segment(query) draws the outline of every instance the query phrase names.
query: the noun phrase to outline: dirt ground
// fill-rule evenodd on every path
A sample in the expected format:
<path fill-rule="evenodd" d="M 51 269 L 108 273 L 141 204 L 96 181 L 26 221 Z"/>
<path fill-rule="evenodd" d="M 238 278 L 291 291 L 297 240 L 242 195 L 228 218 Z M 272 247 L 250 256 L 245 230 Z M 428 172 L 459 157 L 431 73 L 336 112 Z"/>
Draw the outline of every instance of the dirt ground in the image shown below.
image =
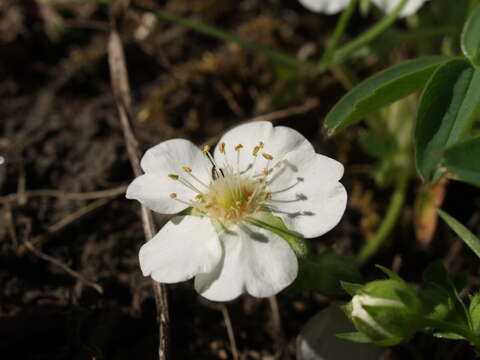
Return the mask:
<path fill-rule="evenodd" d="M 141 275 L 136 254 L 144 241 L 138 203 L 124 199 L 124 188 L 133 178 L 110 82 L 106 48 L 109 26 L 107 6 L 64 2 L 2 0 L 0 4 L 0 351 L 3 359 L 151 359 L 157 358 L 158 332 L 151 282 Z M 297 78 L 260 55 L 166 22 L 156 21 L 141 11 L 129 10 L 120 24 L 132 90 L 135 116 L 133 126 L 141 151 L 170 137 L 186 137 L 199 144 L 215 140 L 224 130 L 252 118 L 286 109 L 286 113 L 273 118 L 275 123 L 293 127 L 306 135 L 320 152 L 342 160 L 347 171 L 343 181 L 350 194 L 349 206 L 341 223 L 330 234 L 312 242 L 318 252 L 330 246 L 345 255 L 353 255 L 365 241 L 365 219 L 370 217 L 375 225 L 384 213 L 390 189 L 377 189 L 368 173 L 375 161 L 359 150 L 357 139 L 359 126 L 327 141 L 321 126 L 324 115 L 346 91 L 332 73 L 315 79 Z M 335 23 L 335 18 L 311 14 L 294 1 L 254 0 L 216 2 L 212 0 L 174 0 L 157 2 L 168 10 L 212 24 L 289 53 L 311 58 L 318 57 Z M 297 293 L 287 290 L 278 295 L 282 325 L 280 334 L 268 301 L 245 296 L 227 304 L 240 353 L 247 359 L 295 358 L 295 338 L 308 319 L 326 306 L 331 299 L 312 292 Z M 444 258 L 451 274 L 469 273 L 468 290 L 479 288 L 478 259 L 441 223 L 430 246 L 421 246 L 415 239 L 412 221 L 413 202 L 419 183 L 413 182 L 399 223 L 387 247 L 361 270 L 367 280 L 381 276 L 372 265 L 378 263 L 396 269 L 407 281 L 418 282 L 424 265 L 438 257 Z M 231 359 L 231 348 L 221 307 L 198 296 L 190 282 L 167 286 L 170 305 L 172 359 Z M 418 335 L 410 345 L 385 350 L 384 359 L 474 359 L 473 353 L 466 344 Z M 444 208 L 478 234 L 480 230 L 480 191 L 472 186 L 452 182 L 448 185 Z M 406 43 L 387 53 L 350 65 L 362 78 L 414 54 L 413 45 Z M 359 32 L 375 19 L 358 18 L 349 29 L 349 36 Z M 157 223 L 160 227 L 167 219 L 158 216 Z"/>

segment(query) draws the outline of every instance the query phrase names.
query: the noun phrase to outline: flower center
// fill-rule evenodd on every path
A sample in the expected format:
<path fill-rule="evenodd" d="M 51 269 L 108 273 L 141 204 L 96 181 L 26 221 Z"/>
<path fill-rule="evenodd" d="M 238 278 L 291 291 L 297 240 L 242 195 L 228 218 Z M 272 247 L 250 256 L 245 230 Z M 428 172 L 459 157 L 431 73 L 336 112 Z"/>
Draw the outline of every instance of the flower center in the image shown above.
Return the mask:
<path fill-rule="evenodd" d="M 173 174 L 167 175 L 172 179 L 180 182 L 197 193 L 194 199 L 187 201 L 177 198 L 177 194 L 170 194 L 171 198 L 186 204 L 197 214 L 201 216 L 208 216 L 222 225 L 227 226 L 246 220 L 256 212 L 268 209 L 271 195 L 268 189 L 269 177 L 278 166 L 270 167 L 273 159 L 272 155 L 265 153 L 261 154 L 265 165 L 260 173 L 255 173 L 253 169 L 259 153 L 265 145 L 261 142 L 251 150 L 253 158 L 247 169 L 240 170 L 240 153 L 244 147 L 240 143 L 233 148 L 237 155 L 236 164 L 230 164 L 225 155 L 225 164 L 223 168 L 218 167 L 210 153 L 210 149 L 207 145 L 203 150 L 203 154 L 209 159 L 212 165 L 211 173 L 212 177 L 209 184 L 204 183 L 194 175 L 190 167 L 182 167 L 187 176 L 181 176 Z M 226 144 L 222 142 L 219 146 L 220 153 L 226 155 Z"/>

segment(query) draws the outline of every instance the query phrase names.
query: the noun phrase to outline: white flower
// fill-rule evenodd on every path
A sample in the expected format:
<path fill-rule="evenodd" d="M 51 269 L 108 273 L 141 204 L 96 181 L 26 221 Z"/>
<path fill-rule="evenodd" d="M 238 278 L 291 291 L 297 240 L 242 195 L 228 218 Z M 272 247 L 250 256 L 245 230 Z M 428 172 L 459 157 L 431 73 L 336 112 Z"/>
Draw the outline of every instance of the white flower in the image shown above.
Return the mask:
<path fill-rule="evenodd" d="M 348 6 L 350 0 L 299 0 L 301 4 L 311 11 L 329 14 L 334 14 L 340 12 Z M 406 17 L 416 13 L 423 5 L 427 0 L 409 0 L 402 10 L 400 16 Z M 391 12 L 400 4 L 401 0 L 370 0 L 377 6 L 387 13 Z"/>
<path fill-rule="evenodd" d="M 339 181 L 343 174 L 343 166 L 337 161 L 316 153 L 313 147 L 301 134 L 287 127 L 274 127 L 268 122 L 253 122 L 233 128 L 222 137 L 212 156 L 206 146 L 202 151 L 188 140 L 176 139 L 166 141 L 148 150 L 140 162 L 145 174 L 135 179 L 127 189 L 127 198 L 137 200 L 147 207 L 159 213 L 174 214 L 191 207 L 190 215 L 176 216 L 152 239 L 141 248 L 139 256 L 143 274 L 163 283 L 181 282 L 195 277 L 195 289 L 209 300 L 224 301 L 233 299 L 245 292 L 257 297 L 273 296 L 294 281 L 298 271 L 297 258 L 290 246 L 283 238 L 257 225 L 268 211 L 282 219 L 288 229 L 307 238 L 318 237 L 331 229 L 340 221 L 346 206 L 347 193 Z"/>

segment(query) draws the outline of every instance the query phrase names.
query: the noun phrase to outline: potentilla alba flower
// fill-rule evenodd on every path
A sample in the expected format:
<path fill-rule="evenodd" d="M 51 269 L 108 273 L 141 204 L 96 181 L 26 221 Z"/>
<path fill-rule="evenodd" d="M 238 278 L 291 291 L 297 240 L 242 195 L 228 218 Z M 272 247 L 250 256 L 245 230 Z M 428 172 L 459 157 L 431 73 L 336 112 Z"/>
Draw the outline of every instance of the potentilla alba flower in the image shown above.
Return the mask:
<path fill-rule="evenodd" d="M 339 12 L 346 8 L 351 0 L 299 0 L 301 4 L 305 6 L 308 9 L 315 12 L 319 12 L 327 14 L 334 14 Z M 427 0 L 409 0 L 402 10 L 399 16 L 409 16 L 417 12 L 423 5 Z M 400 4 L 401 0 L 371 0 L 372 2 L 385 12 L 387 13 L 391 12 Z"/>
<path fill-rule="evenodd" d="M 173 218 L 158 234 L 141 248 L 139 256 L 143 274 L 163 283 L 175 283 L 195 277 L 195 289 L 207 299 L 219 301 L 231 300 L 245 292 L 257 297 L 273 296 L 294 281 L 298 271 L 297 258 L 289 244 L 280 236 L 270 230 L 268 222 L 272 214 L 280 218 L 291 232 L 309 238 L 320 236 L 334 227 L 340 221 L 346 206 L 347 193 L 339 181 L 343 174 L 343 166 L 337 161 L 316 153 L 313 147 L 301 134 L 287 127 L 274 127 L 268 122 L 253 122 L 233 128 L 223 136 L 212 154 L 209 147 L 199 149 L 189 141 L 181 139 L 168 140 L 148 150 L 140 162 L 145 174 L 135 179 L 127 189 L 127 198 L 137 200 L 154 211 L 166 214 L 175 214 L 187 209 L 191 211 Z"/>

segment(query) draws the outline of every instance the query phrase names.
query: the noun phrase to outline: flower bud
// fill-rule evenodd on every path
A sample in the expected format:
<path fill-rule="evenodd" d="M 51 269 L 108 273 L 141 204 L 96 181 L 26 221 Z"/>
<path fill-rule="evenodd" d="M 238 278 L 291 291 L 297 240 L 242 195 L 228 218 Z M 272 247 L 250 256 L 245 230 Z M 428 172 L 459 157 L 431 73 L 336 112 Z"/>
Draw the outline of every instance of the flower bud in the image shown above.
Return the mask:
<path fill-rule="evenodd" d="M 359 289 L 346 308 L 347 315 L 351 318 L 357 330 L 365 335 L 374 343 L 380 346 L 390 346 L 408 341 L 414 334 L 417 330 L 422 313 L 422 306 L 420 301 L 413 289 L 403 281 L 398 279 L 390 279 L 388 280 L 380 280 L 371 282 Z"/>

